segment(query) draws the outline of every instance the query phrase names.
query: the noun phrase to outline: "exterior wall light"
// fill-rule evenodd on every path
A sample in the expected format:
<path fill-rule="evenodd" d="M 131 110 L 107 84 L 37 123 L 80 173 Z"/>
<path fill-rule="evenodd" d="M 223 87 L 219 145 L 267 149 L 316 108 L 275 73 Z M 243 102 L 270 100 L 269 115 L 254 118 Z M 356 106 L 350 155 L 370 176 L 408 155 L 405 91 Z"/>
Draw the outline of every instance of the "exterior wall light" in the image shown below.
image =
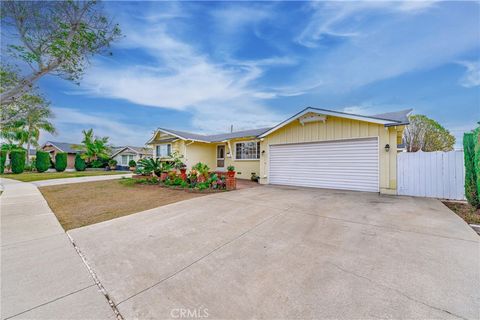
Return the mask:
<path fill-rule="evenodd" d="M 387 144 L 385 146 L 385 151 L 388 152 L 389 152 L 390 148 L 390 146 L 391 145 Z"/>

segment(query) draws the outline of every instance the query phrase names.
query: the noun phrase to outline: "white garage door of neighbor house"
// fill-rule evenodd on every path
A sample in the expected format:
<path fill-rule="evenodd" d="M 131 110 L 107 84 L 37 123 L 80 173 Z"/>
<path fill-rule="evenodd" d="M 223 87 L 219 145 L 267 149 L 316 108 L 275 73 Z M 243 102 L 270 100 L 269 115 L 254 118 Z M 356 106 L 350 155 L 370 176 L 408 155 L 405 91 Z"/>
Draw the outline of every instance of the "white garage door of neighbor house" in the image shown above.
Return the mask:
<path fill-rule="evenodd" d="M 269 176 L 269 183 L 273 184 L 337 189 L 379 192 L 379 154 L 377 138 L 363 139 L 341 140 L 325 142 L 276 145 L 270 145 Z"/>

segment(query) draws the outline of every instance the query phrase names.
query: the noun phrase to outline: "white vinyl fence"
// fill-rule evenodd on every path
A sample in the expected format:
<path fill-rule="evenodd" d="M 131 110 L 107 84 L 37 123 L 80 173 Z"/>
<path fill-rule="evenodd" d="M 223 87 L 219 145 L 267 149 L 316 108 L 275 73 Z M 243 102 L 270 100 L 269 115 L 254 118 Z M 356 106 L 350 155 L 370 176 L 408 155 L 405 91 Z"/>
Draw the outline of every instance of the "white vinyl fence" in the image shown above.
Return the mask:
<path fill-rule="evenodd" d="M 465 200 L 464 187 L 465 172 L 463 151 L 437 152 L 420 152 L 413 153 L 405 152 L 399 153 L 397 158 L 398 192 L 399 195 L 406 195 L 457 200 Z"/>

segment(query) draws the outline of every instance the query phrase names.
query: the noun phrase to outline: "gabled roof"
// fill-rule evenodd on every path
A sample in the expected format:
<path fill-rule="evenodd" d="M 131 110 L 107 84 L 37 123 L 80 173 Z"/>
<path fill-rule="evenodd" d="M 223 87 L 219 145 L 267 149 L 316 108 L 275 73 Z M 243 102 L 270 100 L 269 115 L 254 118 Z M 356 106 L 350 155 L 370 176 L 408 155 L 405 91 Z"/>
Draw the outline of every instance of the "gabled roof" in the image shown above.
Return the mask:
<path fill-rule="evenodd" d="M 64 142 L 60 142 L 48 141 L 41 147 L 49 146 L 50 145 L 56 148 L 62 152 L 71 153 L 77 153 L 81 151 L 82 145 L 69 143 Z"/>
<path fill-rule="evenodd" d="M 176 137 L 183 140 L 189 140 L 209 143 L 212 142 L 220 142 L 231 139 L 240 138 L 251 137 L 255 137 L 264 132 L 269 130 L 271 128 L 264 128 L 247 130 L 211 135 L 206 135 L 198 134 L 182 131 L 168 129 L 162 128 L 158 128 L 158 130 Z"/>
<path fill-rule="evenodd" d="M 393 112 L 378 114 L 371 116 L 376 118 L 387 119 L 393 121 L 398 122 L 401 124 L 405 124 L 405 125 L 409 123 L 408 117 L 413 110 L 413 109 L 409 108 L 411 109 L 407 109 Z M 393 124 L 396 125 L 400 125 L 398 124 Z"/>
<path fill-rule="evenodd" d="M 220 142 L 231 139 L 251 137 L 262 138 L 308 113 L 315 113 L 328 116 L 333 116 L 356 120 L 380 124 L 386 127 L 390 126 L 405 125 L 409 124 L 408 117 L 412 110 L 413 109 L 407 109 L 394 112 L 380 114 L 369 116 L 355 114 L 319 108 L 308 107 L 296 114 L 275 126 L 270 128 L 262 128 L 226 133 L 211 135 L 205 135 L 170 129 L 158 128 L 151 139 L 146 144 L 150 143 L 155 137 L 158 131 L 166 133 L 179 139 L 196 141 L 208 143 L 213 142 Z M 165 139 L 161 142 L 169 142 L 176 139 Z"/>
<path fill-rule="evenodd" d="M 166 133 L 174 136 L 184 140 L 188 140 L 204 142 L 209 142 L 204 135 L 187 132 L 183 131 L 167 129 L 163 128 L 159 128 L 157 129 Z"/>
<path fill-rule="evenodd" d="M 297 119 L 309 113 L 316 113 L 329 116 L 335 116 L 350 119 L 369 122 L 373 123 L 382 124 L 386 127 L 390 126 L 401 125 L 408 125 L 408 114 L 413 110 L 410 109 L 377 115 L 367 116 L 325 109 L 319 108 L 308 107 L 274 127 L 267 131 L 259 135 L 260 138 L 264 137 L 273 132 Z"/>
<path fill-rule="evenodd" d="M 116 147 L 112 149 L 112 153 L 111 157 L 114 157 L 120 153 L 128 149 L 129 150 L 138 154 L 147 155 L 153 155 L 153 150 L 149 148 L 141 147 L 127 146 L 123 146 L 125 147 Z"/>
<path fill-rule="evenodd" d="M 252 137 L 256 137 L 264 132 L 268 131 L 271 128 L 262 128 L 258 129 L 254 129 L 227 133 L 205 136 L 211 142 L 220 142 L 231 139 L 240 138 Z"/>

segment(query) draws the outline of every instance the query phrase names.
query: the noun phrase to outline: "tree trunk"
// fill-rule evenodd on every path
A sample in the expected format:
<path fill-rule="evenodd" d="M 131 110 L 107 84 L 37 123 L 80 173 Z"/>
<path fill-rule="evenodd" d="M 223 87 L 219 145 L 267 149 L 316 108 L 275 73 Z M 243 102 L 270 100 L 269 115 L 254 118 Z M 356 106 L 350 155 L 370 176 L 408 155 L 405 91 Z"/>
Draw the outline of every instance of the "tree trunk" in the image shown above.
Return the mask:
<path fill-rule="evenodd" d="M 30 165 L 29 153 L 30 147 L 30 136 L 29 134 L 28 139 L 29 139 L 27 143 L 26 161 L 26 164 L 29 165 Z"/>

